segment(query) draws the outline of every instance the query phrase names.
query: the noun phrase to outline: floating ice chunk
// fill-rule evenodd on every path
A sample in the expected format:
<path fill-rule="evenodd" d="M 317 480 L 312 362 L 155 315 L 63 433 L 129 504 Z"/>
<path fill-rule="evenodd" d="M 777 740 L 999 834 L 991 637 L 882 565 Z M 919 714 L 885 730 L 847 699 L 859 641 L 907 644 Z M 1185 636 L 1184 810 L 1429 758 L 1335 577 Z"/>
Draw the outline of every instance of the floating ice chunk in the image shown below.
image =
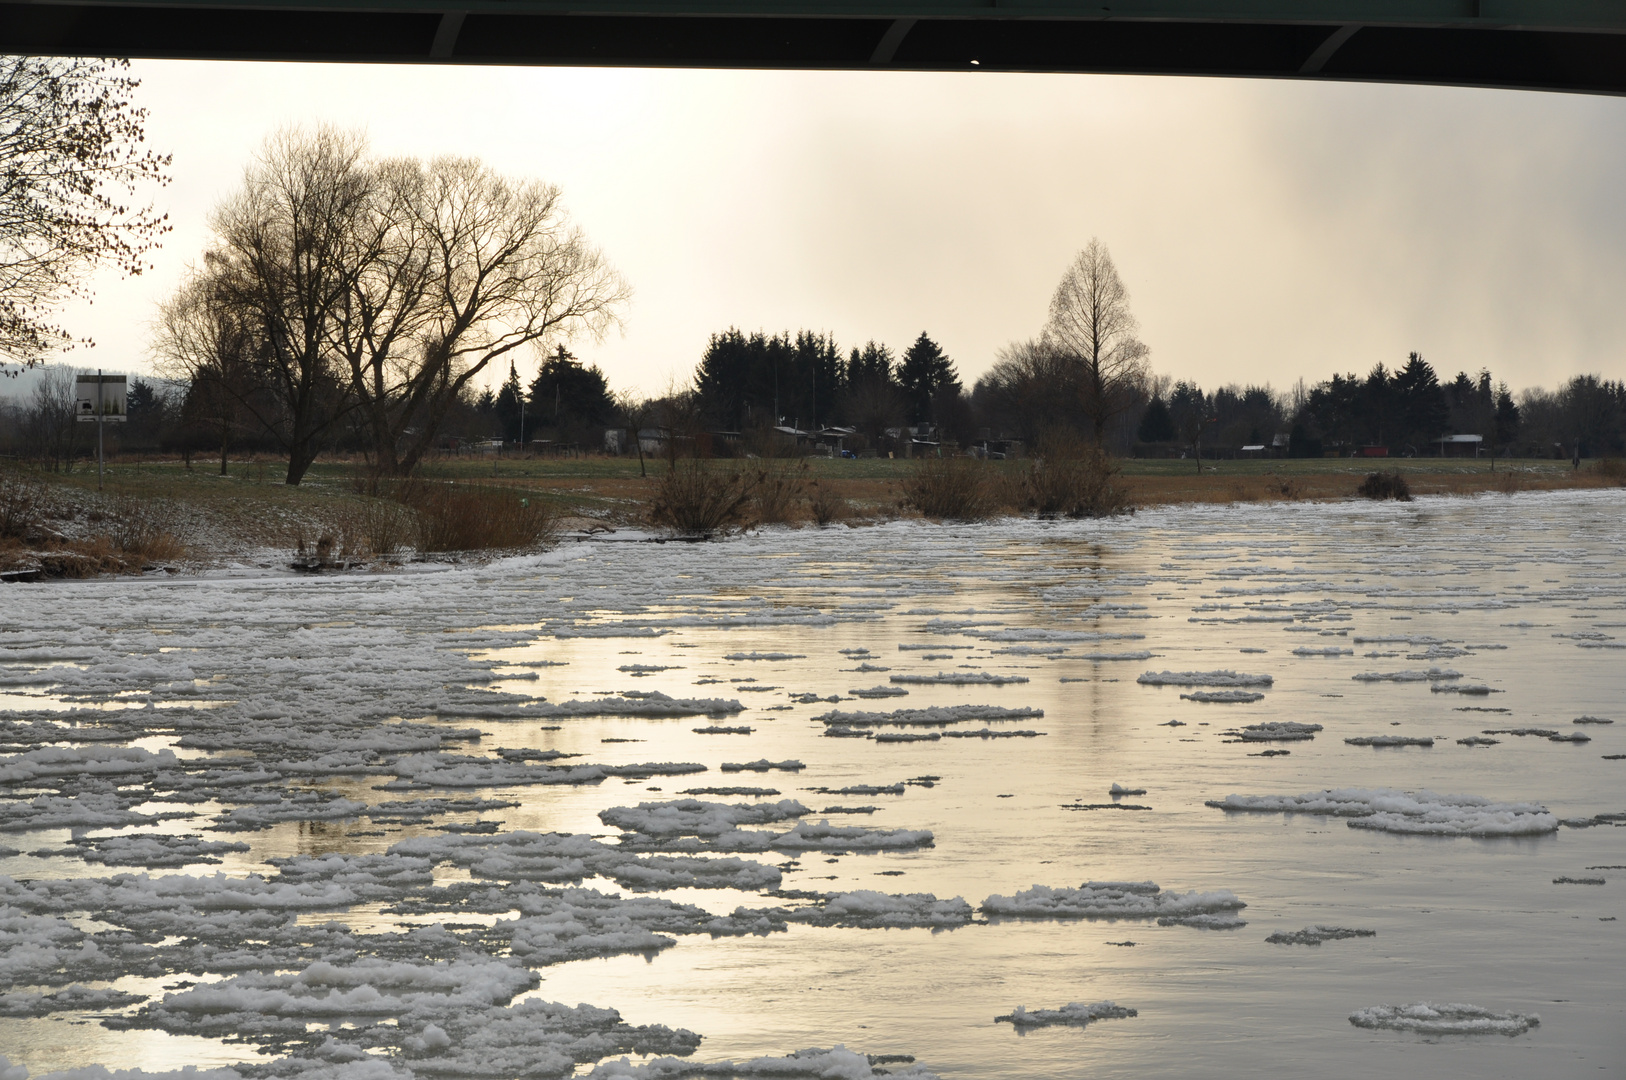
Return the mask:
<path fill-rule="evenodd" d="M 833 795 L 863 795 L 870 796 L 882 794 L 889 794 L 902 795 L 905 791 L 905 784 L 901 782 L 891 785 L 852 785 L 836 789 L 821 787 L 812 789 L 815 793 Z"/>
<path fill-rule="evenodd" d="M 1147 650 L 1134 650 L 1121 652 L 1093 652 L 1081 654 L 1076 658 L 1083 660 L 1095 662 L 1126 661 L 1140 661 L 1152 658 L 1153 653 Z"/>
<path fill-rule="evenodd" d="M 1114 797 L 1129 796 L 1139 796 L 1147 794 L 1146 789 L 1142 788 L 1133 788 L 1124 786 L 1114 782 L 1109 789 L 1109 794 Z"/>
<path fill-rule="evenodd" d="M 903 1069 L 875 1068 L 882 1062 L 851 1051 L 840 1045 L 830 1049 L 806 1049 L 783 1057 L 761 1057 L 739 1062 L 725 1061 L 712 1064 L 703 1064 L 665 1056 L 636 1065 L 626 1058 L 600 1064 L 586 1075 L 586 1080 L 687 1080 L 698 1077 L 719 1080 L 876 1080 L 884 1076 L 897 1080 L 938 1080 L 938 1076 L 921 1066 L 913 1065 Z"/>
<path fill-rule="evenodd" d="M 876 743 L 898 743 L 905 742 L 938 741 L 943 737 L 942 733 L 935 732 L 925 733 L 901 732 L 879 732 L 871 736 Z"/>
<path fill-rule="evenodd" d="M 996 706 L 961 705 L 956 706 L 899 709 L 888 713 L 861 711 L 850 712 L 835 710 L 813 718 L 826 724 L 851 727 L 896 726 L 943 726 L 972 721 L 992 721 L 1038 719 L 1044 716 L 1043 710 L 1026 707 L 1013 708 Z"/>
<path fill-rule="evenodd" d="M 682 794 L 690 796 L 708 795 L 713 796 L 776 796 L 782 793 L 778 789 L 763 787 L 733 786 L 731 787 L 708 787 L 685 789 Z"/>
<path fill-rule="evenodd" d="M 1536 1014 L 1500 1013 L 1470 1004 L 1418 1002 L 1404 1005 L 1379 1005 L 1360 1010 L 1350 1015 L 1349 1020 L 1355 1026 L 1374 1029 L 1388 1029 L 1434 1035 L 1457 1034 L 1498 1034 L 1512 1036 L 1523 1034 L 1541 1022 Z"/>
<path fill-rule="evenodd" d="M 825 821 L 815 823 L 801 822 L 786 833 L 772 837 L 771 846 L 778 850 L 799 851 L 851 851 L 856 852 L 909 850 L 933 846 L 933 833 L 928 830 L 875 830 L 854 826 L 834 826 Z"/>
<path fill-rule="evenodd" d="M 57 992 L 45 994 L 22 992 L 0 993 L 0 1017 L 39 1017 L 58 1012 L 119 1010 L 146 1000 L 146 995 L 108 989 L 94 989 L 79 985 L 73 985 Z M 5 1080 L 5 1069 L 0 1067 L 0 1080 Z M 4 1059 L 0 1057 L 0 1066 L 4 1065 Z"/>
<path fill-rule="evenodd" d="M 751 726 L 743 725 L 732 726 L 722 725 L 710 725 L 692 729 L 693 733 L 713 735 L 750 735 L 754 730 Z"/>
<path fill-rule="evenodd" d="M 733 714 L 743 711 L 745 707 L 736 699 L 680 699 L 656 692 L 605 697 L 587 701 L 572 700 L 557 704 L 542 703 L 529 707 L 526 715 L 547 718 L 607 716 L 676 717 Z"/>
<path fill-rule="evenodd" d="M 1201 913 L 1188 916 L 1160 916 L 1157 921 L 1159 926 L 1185 926 L 1198 929 L 1225 930 L 1237 929 L 1246 926 L 1247 922 L 1234 915 Z"/>
<path fill-rule="evenodd" d="M 1112 1000 L 1090 1004 L 1074 1002 L 1057 1009 L 1042 1009 L 1031 1011 L 1022 1006 L 1016 1007 L 1011 1014 L 995 1017 L 995 1023 L 1005 1022 L 1013 1024 L 1018 1030 L 1023 1029 L 1048 1026 L 1084 1026 L 1093 1020 L 1136 1017 L 1138 1013 L 1136 1009 L 1118 1006 Z"/>
<path fill-rule="evenodd" d="M 722 772 L 739 772 L 743 771 L 766 772 L 771 770 L 792 771 L 798 771 L 805 767 L 799 760 L 792 759 L 776 762 L 771 762 L 766 759 L 758 759 L 757 761 L 742 763 L 733 763 L 725 762 L 720 767 Z"/>
<path fill-rule="evenodd" d="M 1516 728 L 1512 729 L 1488 729 L 1482 732 L 1486 735 L 1510 735 L 1524 737 L 1534 737 L 1545 738 L 1551 741 L 1580 743 L 1591 742 L 1590 737 L 1580 732 L 1560 732 L 1555 730 L 1542 728 Z"/>
<path fill-rule="evenodd" d="M 1206 672 L 1193 671 L 1179 672 L 1168 671 L 1143 673 L 1137 680 L 1139 684 L 1161 686 L 1217 687 L 1268 687 L 1273 685 L 1273 677 L 1269 675 L 1240 673 L 1229 670 L 1219 670 Z"/>
<path fill-rule="evenodd" d="M 960 738 L 1002 739 L 1011 738 L 1029 738 L 1042 736 L 1047 733 L 1029 729 L 997 730 L 984 728 L 973 730 L 958 730 L 941 732 L 941 738 Z M 874 739 L 878 742 L 895 741 L 889 735 L 877 734 Z"/>
<path fill-rule="evenodd" d="M 616 670 L 620 672 L 636 675 L 647 675 L 672 670 L 681 670 L 681 666 L 661 665 L 630 664 L 619 666 Z"/>
<path fill-rule="evenodd" d="M 1487 696 L 1493 693 L 1499 693 L 1504 692 L 1482 684 L 1450 684 L 1436 683 L 1430 686 L 1431 693 L 1451 693 L 1472 696 Z"/>
<path fill-rule="evenodd" d="M 1490 738 L 1478 736 L 1472 736 L 1456 740 L 1458 744 L 1468 746 L 1487 746 L 1499 744 L 1500 740 L 1494 738 Z"/>
<path fill-rule="evenodd" d="M 883 698 L 901 696 L 905 696 L 910 692 L 898 686 L 880 685 L 866 689 L 852 689 L 848 691 L 851 696 L 863 699 Z"/>
<path fill-rule="evenodd" d="M 1318 946 L 1325 941 L 1362 937 L 1372 937 L 1376 935 L 1376 931 L 1371 930 L 1314 925 L 1297 931 L 1289 932 L 1279 931 L 1270 935 L 1265 939 L 1267 943 L 1284 944 L 1297 944 Z"/>
<path fill-rule="evenodd" d="M 1375 682 L 1379 681 L 1400 682 L 1428 682 L 1461 679 L 1461 673 L 1453 670 L 1432 667 L 1424 670 L 1407 670 L 1383 673 L 1377 672 L 1364 672 L 1350 676 L 1355 681 Z"/>
<path fill-rule="evenodd" d="M 88 748 L 48 747 L 9 756 L 0 756 L 0 784 L 28 784 L 64 777 L 128 777 L 179 768 L 180 762 L 172 750 L 164 749 L 155 754 L 141 748 L 97 746 Z"/>
<path fill-rule="evenodd" d="M 624 831 L 658 837 L 686 835 L 693 836 L 717 836 L 742 826 L 774 823 L 804 816 L 812 811 L 795 800 L 783 800 L 777 803 L 726 804 L 687 799 L 678 801 L 640 803 L 637 807 L 613 807 L 599 812 L 600 821 Z"/>
<path fill-rule="evenodd" d="M 340 821 L 358 817 L 368 809 L 366 804 L 324 791 L 292 791 L 274 802 L 236 807 L 219 816 L 212 827 L 219 831 L 251 831 L 264 829 L 286 821 Z"/>
<path fill-rule="evenodd" d="M 966 635 L 993 642 L 1100 642 L 1116 640 L 1139 640 L 1144 638 L 1145 634 L 1128 632 L 1058 630 L 1038 628 L 1004 628 L 995 630 L 969 629 Z"/>
<path fill-rule="evenodd" d="M 1569 884 L 1602 886 L 1606 884 L 1606 879 L 1599 877 L 1582 877 L 1560 876 L 1552 879 L 1552 884 Z"/>
<path fill-rule="evenodd" d="M 1214 691 L 1198 690 L 1188 694 L 1181 694 L 1180 699 L 1203 703 L 1252 703 L 1263 699 L 1264 695 L 1258 692 L 1242 690 L 1218 690 Z"/>
<path fill-rule="evenodd" d="M 940 929 L 963 926 L 972 921 L 975 912 L 963 898 L 941 899 L 929 893 L 889 894 L 871 890 L 858 890 L 852 892 L 828 895 L 818 906 L 794 909 L 783 914 L 788 921 L 828 927 L 885 928 L 926 927 Z"/>
<path fill-rule="evenodd" d="M 724 655 L 723 659 L 731 661 L 781 661 L 805 658 L 805 654 L 794 654 L 782 652 L 735 652 Z"/>
<path fill-rule="evenodd" d="M 842 669 L 860 673 L 872 673 L 887 672 L 893 670 L 888 666 L 870 664 L 866 662 L 860 664 L 856 667 L 851 669 Z"/>
<path fill-rule="evenodd" d="M 1477 796 L 1439 794 L 1429 791 L 1408 792 L 1392 789 L 1333 789 L 1293 796 L 1257 796 L 1231 795 L 1222 800 L 1208 800 L 1205 805 L 1229 811 L 1302 813 L 1348 817 L 1350 827 L 1398 833 L 1450 836 L 1503 836 L 1538 835 L 1557 831 L 1558 819 L 1544 807 L 1531 803 L 1499 803 Z"/>
<path fill-rule="evenodd" d="M 194 813 L 190 811 L 160 814 L 143 814 L 129 808 L 131 801 L 110 792 L 88 792 L 70 798 L 53 795 L 42 795 L 28 801 L 0 803 L 0 832 L 15 832 L 67 828 L 74 829 L 109 828 L 149 824 L 164 818 L 193 817 Z"/>
<path fill-rule="evenodd" d="M 1416 737 L 1393 735 L 1380 735 L 1378 736 L 1365 736 L 1346 738 L 1344 742 L 1351 745 L 1370 747 L 1405 747 L 1409 746 L 1426 747 L 1432 747 L 1434 743 L 1433 737 Z"/>
<path fill-rule="evenodd" d="M 736 858 L 696 858 L 673 856 L 640 857 L 628 850 L 581 835 L 521 832 L 486 835 L 451 835 L 418 837 L 399 842 L 388 850 L 391 854 L 450 863 L 466 868 L 473 877 L 497 880 L 576 884 L 591 876 L 603 876 L 637 892 L 688 887 L 733 888 L 750 891 L 779 886 L 782 873 L 775 867 Z"/>
<path fill-rule="evenodd" d="M 1156 883 L 1148 882 L 1088 882 L 1077 888 L 1054 888 L 1038 885 L 1011 896 L 992 895 L 983 902 L 980 910 L 991 916 L 1042 918 L 1185 918 L 1198 915 L 1232 912 L 1247 906 L 1229 890 L 1177 893 L 1163 892 Z"/>
<path fill-rule="evenodd" d="M 1292 650 L 1293 655 L 1301 657 L 1328 657 L 1353 655 L 1353 649 L 1331 646 L 1322 648 L 1299 647 Z"/>
<path fill-rule="evenodd" d="M 1273 721 L 1245 726 L 1240 733 L 1240 738 L 1244 741 L 1304 741 L 1313 739 L 1314 734 L 1324 729 L 1321 724 L 1308 724 L 1290 721 Z"/>
<path fill-rule="evenodd" d="M 1026 683 L 1030 681 L 1028 677 L 984 672 L 957 672 L 953 673 L 939 672 L 932 675 L 891 675 L 888 680 L 893 683 L 933 685 L 1001 685 Z"/>
<path fill-rule="evenodd" d="M 1588 715 L 1576 718 L 1571 722 L 1578 725 L 1609 725 L 1615 722 L 1611 719 L 1602 718 Z"/>
<path fill-rule="evenodd" d="M 250 845 L 240 842 L 206 841 L 195 835 L 178 836 L 169 834 L 154 833 L 137 835 L 127 834 L 93 838 L 78 838 L 69 842 L 79 848 L 85 861 L 113 866 L 178 867 L 193 864 L 218 864 L 224 854 L 250 851 Z"/>

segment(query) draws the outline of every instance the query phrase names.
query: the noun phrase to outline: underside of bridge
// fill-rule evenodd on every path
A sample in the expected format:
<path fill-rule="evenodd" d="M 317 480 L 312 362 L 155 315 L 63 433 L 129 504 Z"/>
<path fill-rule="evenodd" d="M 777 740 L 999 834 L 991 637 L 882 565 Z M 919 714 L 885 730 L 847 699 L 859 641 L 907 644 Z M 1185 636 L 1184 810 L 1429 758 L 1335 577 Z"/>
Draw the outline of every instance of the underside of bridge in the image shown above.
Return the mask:
<path fill-rule="evenodd" d="M 300 61 L 861 70 L 1008 71 L 1272 77 L 1443 84 L 1608 93 L 1626 93 L 1626 0 L 1184 0 L 1080 2 L 1076 0 L 939 0 L 932 2 L 722 0 L 580 0 L 574 5 L 527 0 L 409 1 L 397 0 L 129 2 L 118 0 L 87 3 L 48 1 L 0 4 L 0 51 L 16 53 Z"/>

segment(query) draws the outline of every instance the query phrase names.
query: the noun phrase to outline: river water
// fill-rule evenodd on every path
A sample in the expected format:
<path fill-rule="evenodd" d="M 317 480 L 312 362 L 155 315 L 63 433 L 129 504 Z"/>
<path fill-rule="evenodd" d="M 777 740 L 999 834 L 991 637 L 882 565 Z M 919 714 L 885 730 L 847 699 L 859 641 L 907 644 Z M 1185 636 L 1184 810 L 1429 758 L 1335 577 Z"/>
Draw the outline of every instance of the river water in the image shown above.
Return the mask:
<path fill-rule="evenodd" d="M 640 892 L 723 914 L 863 891 L 964 898 L 977 913 L 961 926 L 892 928 L 792 924 L 765 934 L 676 933 L 674 946 L 531 964 L 541 983 L 520 997 L 616 1008 L 629 1024 L 688 1028 L 702 1036 L 696 1063 L 842 1045 L 870 1054 L 906 1054 L 940 1077 L 1585 1077 L 1626 1073 L 1626 497 L 1614 492 L 1160 509 L 1113 521 L 769 530 L 706 545 L 640 542 L 622 535 L 483 567 L 305 578 L 248 569 L 191 579 L 10 586 L 0 593 L 0 784 L 14 809 L 40 796 L 121 799 L 122 812 L 178 818 L 80 825 L 14 813 L 0 837 L 0 1052 L 32 1075 L 102 1063 L 111 1068 L 214 1068 L 284 1059 L 284 1075 L 360 1068 L 333 1048 L 379 1017 L 311 1012 L 310 1030 L 333 1031 L 327 1049 L 165 1018 L 165 1000 L 257 970 L 286 979 L 324 955 L 318 942 L 252 959 L 262 935 L 243 924 L 241 950 L 251 958 L 227 967 L 188 952 L 186 928 L 148 938 L 121 966 L 41 956 L 52 918 L 108 953 L 144 916 L 119 901 L 74 901 L 72 880 L 275 876 L 300 854 L 398 858 L 411 839 L 559 832 L 616 842 L 598 814 L 708 786 L 773 789 L 762 796 L 696 796 L 738 805 L 800 799 L 806 820 L 890 832 L 929 830 L 931 843 L 865 853 L 861 844 L 740 855 L 782 869 L 778 896 L 747 887 Z M 1166 892 L 1230 890 L 1244 926 L 1160 925 L 1154 918 L 1013 918 L 980 910 L 987 897 L 1087 882 L 1156 882 Z M 1299 796 L 1332 788 L 1475 796 L 1518 805 L 1484 828 L 1445 817 L 1434 832 L 1353 827 L 1376 819 L 1207 806 L 1228 796 Z M 359 935 L 450 923 L 464 957 L 506 958 L 459 928 L 510 914 L 402 911 L 403 890 L 333 895 L 300 907 L 299 924 L 342 923 Z M 1540 1019 L 1515 1036 L 1357 1027 L 1358 1010 L 1410 1002 L 1462 1003 Z M 571 764 L 695 763 L 689 775 L 611 775 L 590 783 L 472 781 L 457 765 L 498 760 Z M 157 835 L 244 844 L 204 862 L 95 862 L 96 839 Z M 968 706 L 1042 710 L 1042 716 L 878 726 L 860 718 L 854 738 L 830 713 Z M 232 826 L 232 813 L 302 791 L 367 807 Z M 995 1017 L 1106 1000 L 1136 1016 L 1021 1031 Z M 91 747 L 134 746 L 179 755 L 177 769 L 133 762 L 122 781 L 91 778 Z M 128 991 L 130 999 L 31 1017 L 15 1015 L 67 984 Z M 738 704 L 710 717 L 631 715 L 653 693 Z M 519 805 L 387 814 L 386 799 L 493 798 Z M 431 1076 L 438 1049 L 364 1046 L 375 1059 Z M 1275 944 L 1267 936 L 1319 925 L 1375 932 L 1316 945 Z M 434 752 L 400 746 L 398 721 L 460 734 Z M 259 802 L 235 802 L 220 769 L 257 770 Z M 1040 735 L 883 741 L 874 734 L 1038 731 Z M 1248 726 L 1321 725 L 1309 738 L 1266 740 Z M 723 772 L 723 763 L 800 761 L 800 770 Z M 454 858 L 438 861 L 434 881 L 452 885 L 471 876 Z M 50 746 L 81 754 L 55 773 L 39 763 Z M 535 703 L 621 701 L 550 716 Z M 1401 735 L 1433 744 L 1383 747 L 1345 739 Z M 616 882 L 585 873 L 585 886 L 630 898 Z M 220 902 L 244 919 L 272 901 Z M 1200 697 L 1237 688 L 1257 700 L 1211 702 Z M 451 1040 L 470 1039 L 482 1021 L 469 1012 Z M 901 793 L 821 794 L 903 783 Z M 335 964 L 357 962 L 354 949 L 331 952 Z"/>

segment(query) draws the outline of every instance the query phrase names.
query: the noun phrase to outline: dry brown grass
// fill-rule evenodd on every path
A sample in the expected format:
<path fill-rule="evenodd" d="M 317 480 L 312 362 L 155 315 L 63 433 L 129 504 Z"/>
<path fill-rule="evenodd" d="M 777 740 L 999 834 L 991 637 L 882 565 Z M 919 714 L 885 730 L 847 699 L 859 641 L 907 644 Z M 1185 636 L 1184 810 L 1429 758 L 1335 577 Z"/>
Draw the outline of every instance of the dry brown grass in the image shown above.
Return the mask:
<path fill-rule="evenodd" d="M 1626 486 L 1626 459 L 1609 457 L 1601 459 L 1593 466 L 1592 472 L 1602 481 L 1618 486 Z"/>
<path fill-rule="evenodd" d="M 545 543 L 556 533 L 557 518 L 546 501 L 511 489 L 452 483 L 413 482 L 400 487 L 397 497 L 412 510 L 416 525 L 416 548 L 421 553 L 530 549 Z"/>

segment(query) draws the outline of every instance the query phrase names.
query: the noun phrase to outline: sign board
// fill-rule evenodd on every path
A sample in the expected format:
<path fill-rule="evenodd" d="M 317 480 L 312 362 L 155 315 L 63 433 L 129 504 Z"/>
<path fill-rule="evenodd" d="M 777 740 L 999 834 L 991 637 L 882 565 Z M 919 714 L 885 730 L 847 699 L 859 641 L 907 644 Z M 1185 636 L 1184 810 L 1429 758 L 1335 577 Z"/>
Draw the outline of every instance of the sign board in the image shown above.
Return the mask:
<path fill-rule="evenodd" d="M 126 421 L 127 377 L 123 375 L 91 375 L 81 374 L 76 377 L 74 410 L 77 420 L 84 422 L 93 422 L 100 418 L 105 421 Z"/>

